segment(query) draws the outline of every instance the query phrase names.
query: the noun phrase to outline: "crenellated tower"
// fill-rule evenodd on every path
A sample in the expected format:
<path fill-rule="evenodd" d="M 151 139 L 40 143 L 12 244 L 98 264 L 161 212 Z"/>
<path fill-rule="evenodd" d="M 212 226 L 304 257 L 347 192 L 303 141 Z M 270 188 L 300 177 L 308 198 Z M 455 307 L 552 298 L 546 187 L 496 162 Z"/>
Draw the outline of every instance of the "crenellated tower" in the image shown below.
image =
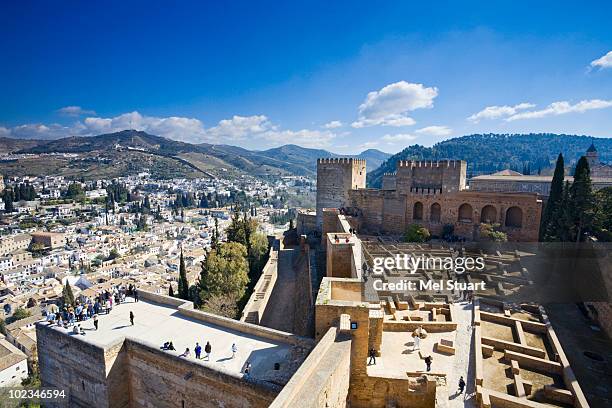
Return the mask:
<path fill-rule="evenodd" d="M 322 221 L 322 212 L 323 208 L 337 208 L 349 206 L 349 191 L 359 189 L 365 188 L 366 184 L 366 162 L 364 159 L 348 158 L 322 158 L 317 160 L 317 226 L 320 228 Z"/>

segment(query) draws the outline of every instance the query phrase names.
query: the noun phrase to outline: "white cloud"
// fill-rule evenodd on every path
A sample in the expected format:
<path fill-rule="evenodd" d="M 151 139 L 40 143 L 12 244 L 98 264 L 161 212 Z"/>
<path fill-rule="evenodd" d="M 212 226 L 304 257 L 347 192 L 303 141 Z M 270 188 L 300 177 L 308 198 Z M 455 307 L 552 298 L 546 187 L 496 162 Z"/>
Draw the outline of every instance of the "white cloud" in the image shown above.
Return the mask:
<path fill-rule="evenodd" d="M 598 67 L 599 69 L 612 68 L 612 51 L 609 51 L 608 53 L 601 57 L 595 60 L 590 63 L 591 67 Z"/>
<path fill-rule="evenodd" d="M 206 135 L 209 140 L 216 141 L 222 140 L 231 141 L 242 140 L 246 137 L 265 132 L 274 129 L 274 127 L 265 115 L 241 116 L 235 115 L 230 119 L 221 120 L 216 126 L 206 130 Z"/>
<path fill-rule="evenodd" d="M 203 142 L 206 136 L 204 125 L 200 120 L 194 118 L 178 117 L 162 117 L 146 116 L 134 111 L 111 118 L 89 117 L 84 119 L 82 123 L 79 122 L 72 127 L 80 131 L 77 133 L 82 136 L 88 136 L 106 133 L 110 133 L 128 129 L 138 130 L 180 141 L 195 142 Z"/>
<path fill-rule="evenodd" d="M 337 134 L 329 130 L 317 130 L 303 129 L 299 130 L 281 129 L 270 121 L 265 115 L 241 116 L 236 115 L 231 118 L 219 121 L 217 125 L 207 129 L 199 119 L 183 117 L 161 117 L 147 116 L 135 111 L 108 118 L 98 117 L 88 117 L 69 126 L 65 126 L 58 124 L 25 124 L 9 128 L 0 126 L 0 136 L 23 138 L 56 139 L 71 136 L 90 136 L 130 129 L 138 130 L 175 140 L 196 143 L 208 142 L 236 144 L 237 142 L 254 141 L 261 146 L 275 146 L 292 143 L 307 147 L 328 147 Z"/>
<path fill-rule="evenodd" d="M 96 112 L 92 110 L 88 110 L 84 109 L 79 106 L 67 106 L 59 109 L 58 108 L 58 113 L 68 116 L 92 115 L 96 115 Z"/>
<path fill-rule="evenodd" d="M 409 142 L 414 140 L 418 137 L 410 134 L 386 134 L 380 139 L 390 144 L 404 143 Z"/>
<path fill-rule="evenodd" d="M 530 119 L 541 118 L 549 116 L 556 116 L 571 113 L 583 113 L 590 110 L 602 109 L 612 107 L 612 100 L 607 100 L 594 99 L 590 100 L 584 100 L 572 105 L 572 104 L 566 101 L 561 101 L 552 103 L 545 108 L 540 110 L 523 112 L 515 114 L 505 119 L 507 121 L 511 121 L 523 119 Z"/>
<path fill-rule="evenodd" d="M 422 128 L 415 131 L 415 133 L 431 136 L 446 136 L 451 135 L 452 131 L 449 127 L 445 126 L 429 126 Z"/>
<path fill-rule="evenodd" d="M 479 112 L 468 117 L 468 120 L 477 123 L 484 119 L 495 119 L 515 115 L 518 111 L 527 109 L 535 107 L 535 105 L 531 103 L 522 103 L 512 106 L 505 105 L 503 106 L 490 106 L 486 107 Z"/>
<path fill-rule="evenodd" d="M 407 112 L 423 108 L 429 108 L 433 107 L 433 101 L 438 94 L 437 87 L 426 87 L 421 84 L 411 83 L 404 81 L 400 81 L 388 85 L 377 91 L 369 92 L 365 100 L 359 107 L 359 115 L 357 120 L 350 125 L 355 128 L 360 128 L 372 126 L 393 126 L 397 127 L 414 125 L 415 121 L 407 115 Z"/>
<path fill-rule="evenodd" d="M 335 120 L 329 122 L 322 126 L 327 129 L 333 129 L 338 128 L 343 126 L 343 124 L 341 121 Z"/>

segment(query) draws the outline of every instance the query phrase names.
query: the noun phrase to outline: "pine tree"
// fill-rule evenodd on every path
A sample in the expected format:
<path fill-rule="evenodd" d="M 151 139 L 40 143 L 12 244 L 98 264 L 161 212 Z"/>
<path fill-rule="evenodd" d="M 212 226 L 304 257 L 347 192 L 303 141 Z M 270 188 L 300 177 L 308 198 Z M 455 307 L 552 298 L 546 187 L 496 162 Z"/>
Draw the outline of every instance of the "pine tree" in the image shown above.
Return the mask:
<path fill-rule="evenodd" d="M 548 241 L 555 240 L 554 235 L 556 231 L 556 218 L 558 215 L 563 194 L 564 174 L 564 160 L 562 154 L 559 152 L 551 185 L 549 197 L 542 218 L 540 230 L 540 241 Z"/>
<path fill-rule="evenodd" d="M 593 224 L 593 220 L 595 213 L 595 199 L 592 188 L 590 176 L 590 171 L 587 159 L 583 156 L 579 160 L 576 166 L 574 180 L 569 191 L 570 199 L 570 205 L 572 220 L 575 226 L 575 242 L 583 241 L 588 233 L 592 231 Z"/>
<path fill-rule="evenodd" d="M 178 297 L 185 300 L 189 300 L 189 285 L 187 280 L 186 271 L 184 260 L 183 252 L 181 249 L 180 260 L 179 272 L 178 291 Z"/>

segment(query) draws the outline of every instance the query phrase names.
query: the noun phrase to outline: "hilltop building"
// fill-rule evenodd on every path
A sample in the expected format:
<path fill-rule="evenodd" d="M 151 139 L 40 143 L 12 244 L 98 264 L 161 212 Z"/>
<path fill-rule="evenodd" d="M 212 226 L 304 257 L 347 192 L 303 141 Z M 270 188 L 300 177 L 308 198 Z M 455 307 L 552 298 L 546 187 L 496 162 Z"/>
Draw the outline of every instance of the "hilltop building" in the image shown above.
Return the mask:
<path fill-rule="evenodd" d="M 541 196 L 548 197 L 550 193 L 550 188 L 552 181 L 552 176 L 532 175 L 524 175 L 518 172 L 509 170 L 504 170 L 492 174 L 473 177 L 469 181 L 469 190 L 474 191 L 501 192 L 515 192 L 536 193 Z M 600 162 L 598 152 L 592 143 L 585 155 L 589 164 L 591 180 L 593 189 L 598 190 L 603 188 L 612 186 L 612 166 L 604 163 Z M 565 175 L 565 182 L 573 182 L 573 176 Z"/>

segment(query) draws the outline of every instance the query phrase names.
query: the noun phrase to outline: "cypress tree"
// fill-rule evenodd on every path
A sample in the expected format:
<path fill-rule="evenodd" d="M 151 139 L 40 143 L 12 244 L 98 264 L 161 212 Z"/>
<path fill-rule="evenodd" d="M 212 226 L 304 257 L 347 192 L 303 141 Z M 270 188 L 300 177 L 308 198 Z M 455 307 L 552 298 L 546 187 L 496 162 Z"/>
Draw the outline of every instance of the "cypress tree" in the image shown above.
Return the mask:
<path fill-rule="evenodd" d="M 168 293 L 170 297 L 174 297 L 174 294 L 172 285 L 171 283 L 169 287 L 169 291 Z"/>
<path fill-rule="evenodd" d="M 66 281 L 66 285 L 63 289 L 62 298 L 64 306 L 73 306 L 74 304 L 74 296 L 71 288 L 68 281 Z"/>
<path fill-rule="evenodd" d="M 562 197 L 560 201 L 558 210 L 556 212 L 552 221 L 551 237 L 550 241 L 557 241 L 564 242 L 571 241 L 573 236 L 574 226 L 572 222 L 572 217 L 570 191 L 571 187 L 570 182 L 565 182 L 562 193 Z"/>
<path fill-rule="evenodd" d="M 180 260 L 179 272 L 178 291 L 178 297 L 185 300 L 189 300 L 189 287 L 186 274 L 186 271 L 183 254 L 183 252 L 181 249 Z"/>
<path fill-rule="evenodd" d="M 559 210 L 563 194 L 564 174 L 564 160 L 562 154 L 559 153 L 556 163 L 549 196 L 544 212 L 541 223 L 540 234 L 540 240 L 545 241 L 554 240 L 554 235 L 556 231 L 556 222 L 555 218 Z"/>
<path fill-rule="evenodd" d="M 590 176 L 590 171 L 587 159 L 583 156 L 579 160 L 576 166 L 574 180 L 569 191 L 570 199 L 570 206 L 572 221 L 575 227 L 575 237 L 572 237 L 576 242 L 583 241 L 586 233 L 591 232 L 595 210 L 595 200 L 592 188 Z"/>

